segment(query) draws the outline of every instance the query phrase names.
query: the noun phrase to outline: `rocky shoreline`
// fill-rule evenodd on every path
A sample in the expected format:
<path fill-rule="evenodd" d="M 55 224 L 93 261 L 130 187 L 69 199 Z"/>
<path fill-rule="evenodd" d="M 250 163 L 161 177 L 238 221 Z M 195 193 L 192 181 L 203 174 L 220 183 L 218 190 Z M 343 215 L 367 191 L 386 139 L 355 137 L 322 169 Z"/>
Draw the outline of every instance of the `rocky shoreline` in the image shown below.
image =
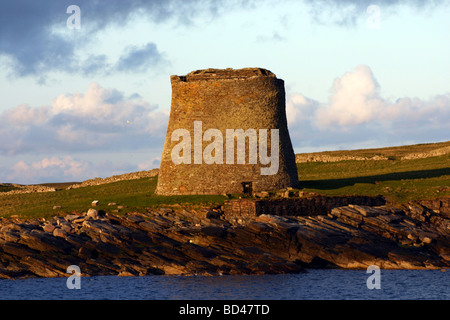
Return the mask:
<path fill-rule="evenodd" d="M 333 208 L 326 214 L 306 216 L 261 214 L 243 223 L 228 221 L 221 210 L 210 210 L 206 208 L 199 210 L 171 209 L 148 209 L 146 213 L 133 213 L 122 216 L 98 211 L 91 207 L 87 212 L 48 219 L 0 219 L 0 278 L 59 277 L 70 276 L 66 272 L 68 265 L 78 265 L 83 276 L 109 275 L 134 276 L 155 274 L 168 275 L 264 274 L 296 273 L 308 268 L 366 268 L 370 265 L 376 265 L 384 269 L 446 269 L 450 267 L 450 197 L 438 200 L 412 204 L 399 208 L 391 206 L 365 206 L 351 205 Z"/>

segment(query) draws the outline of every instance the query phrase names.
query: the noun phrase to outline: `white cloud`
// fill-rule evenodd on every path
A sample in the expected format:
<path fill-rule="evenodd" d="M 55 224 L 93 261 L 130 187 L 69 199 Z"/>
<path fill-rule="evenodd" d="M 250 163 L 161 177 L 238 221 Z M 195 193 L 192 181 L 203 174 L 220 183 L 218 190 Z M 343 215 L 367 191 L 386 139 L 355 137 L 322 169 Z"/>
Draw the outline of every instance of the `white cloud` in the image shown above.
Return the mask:
<path fill-rule="evenodd" d="M 161 157 L 154 157 L 148 161 L 138 164 L 138 168 L 140 171 L 154 169 L 154 168 L 158 168 L 160 164 L 160 161 Z"/>
<path fill-rule="evenodd" d="M 56 157 L 44 158 L 39 161 L 28 163 L 22 160 L 16 163 L 9 171 L 7 179 L 11 181 L 27 183 L 36 183 L 41 181 L 41 179 L 47 179 L 52 177 L 57 180 L 55 182 L 77 179 L 84 176 L 89 166 L 88 162 L 76 160 L 69 156 L 61 157 Z"/>
<path fill-rule="evenodd" d="M 105 88 L 93 81 L 85 92 L 59 95 L 49 105 L 38 107 L 20 105 L 0 113 L 0 157 L 3 157 L 0 164 L 0 182 L 8 181 L 18 183 L 35 183 L 67 181 L 80 181 L 98 176 L 103 177 L 134 171 L 154 168 L 157 164 L 155 157 L 161 154 L 164 142 L 169 115 L 168 111 L 159 111 L 156 106 L 144 100 L 136 93 L 128 97 L 118 90 Z M 148 157 L 153 161 L 147 162 Z"/>
<path fill-rule="evenodd" d="M 45 121 L 48 116 L 49 108 L 45 107 L 39 109 L 33 108 L 25 104 L 16 107 L 5 112 L 5 115 L 8 119 L 11 124 L 18 127 L 30 125 L 30 124 L 37 125 L 42 125 Z"/>
<path fill-rule="evenodd" d="M 34 173 L 38 175 L 42 175 L 42 172 L 46 172 L 54 170 L 60 171 L 63 177 L 76 177 L 80 176 L 84 172 L 85 172 L 88 166 L 87 162 L 83 162 L 75 160 L 70 156 L 66 156 L 62 158 L 57 157 L 45 158 L 38 162 L 33 162 L 32 166 Z"/>
<path fill-rule="evenodd" d="M 434 142 L 450 140 L 450 131 L 447 126 L 450 121 L 450 93 L 446 93 L 432 97 L 427 100 L 417 98 L 405 97 L 393 101 L 383 98 L 380 94 L 380 86 L 371 70 L 368 66 L 361 65 L 333 81 L 330 98 L 325 104 L 306 97 L 300 94 L 291 94 L 287 100 L 286 110 L 291 137 L 294 147 L 301 150 L 310 149 L 317 150 L 317 146 L 323 146 L 328 149 L 337 149 L 361 147 L 378 147 L 386 145 L 428 142 Z"/>
<path fill-rule="evenodd" d="M 332 94 L 329 104 L 318 110 L 318 114 L 317 123 L 319 127 L 325 127 L 336 124 L 340 126 L 356 125 L 371 122 L 383 106 L 383 102 L 379 95 L 379 87 L 372 73 L 371 69 L 368 66 L 358 65 L 354 71 L 348 72 L 341 78 L 335 79 L 332 88 Z"/>
<path fill-rule="evenodd" d="M 294 94 L 289 97 L 286 103 L 286 113 L 288 124 L 293 124 L 296 122 L 308 119 L 312 110 L 310 108 L 314 108 L 315 102 L 301 94 Z"/>
<path fill-rule="evenodd" d="M 52 102 L 51 110 L 54 115 L 59 114 L 85 120 L 92 124 L 98 123 L 107 122 L 113 125 L 123 125 L 126 117 L 133 117 L 139 112 L 150 107 L 148 103 L 144 101 L 137 103 L 130 100 L 126 100 L 121 93 L 114 89 L 106 89 L 102 87 L 96 82 L 92 82 L 85 93 L 77 93 L 70 95 L 61 95 Z"/>
<path fill-rule="evenodd" d="M 139 165 L 116 159 L 114 160 L 102 160 L 98 158 L 84 159 L 79 157 L 67 156 L 53 156 L 41 158 L 34 160 L 19 160 L 14 164 L 10 166 L 0 166 L 0 181 L 5 182 L 10 182 L 22 184 L 32 184 L 54 182 L 67 182 L 82 181 L 97 177 L 103 177 L 155 168 L 149 162 L 147 165 L 139 164 Z"/>
<path fill-rule="evenodd" d="M 127 98 L 118 90 L 105 88 L 94 82 L 89 85 L 85 93 L 63 94 L 54 99 L 50 106 L 34 107 L 21 105 L 6 111 L 0 114 L 0 154 L 45 153 L 59 151 L 98 151 L 111 149 L 124 150 L 145 148 L 151 145 L 163 145 L 168 116 L 167 112 L 161 111 L 140 98 Z"/>

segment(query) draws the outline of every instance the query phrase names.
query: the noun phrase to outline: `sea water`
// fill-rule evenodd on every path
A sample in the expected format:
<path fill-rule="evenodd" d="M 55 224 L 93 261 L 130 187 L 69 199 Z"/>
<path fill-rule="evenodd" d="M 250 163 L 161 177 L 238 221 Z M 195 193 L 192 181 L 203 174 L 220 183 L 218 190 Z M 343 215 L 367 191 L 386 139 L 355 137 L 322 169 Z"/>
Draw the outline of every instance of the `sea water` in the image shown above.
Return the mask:
<path fill-rule="evenodd" d="M 81 276 L 78 289 L 69 289 L 67 278 L 43 278 L 16 280 L 0 280 L 0 300 L 24 300 L 28 299 L 39 300 L 199 300 L 342 300 L 415 300 L 419 299 L 450 300 L 450 270 L 380 270 L 379 289 L 369 289 L 367 280 L 371 275 L 364 270 L 313 269 L 298 274 L 280 275 L 234 275 L 212 276 L 153 276 L 131 277 L 104 276 L 86 277 Z"/>

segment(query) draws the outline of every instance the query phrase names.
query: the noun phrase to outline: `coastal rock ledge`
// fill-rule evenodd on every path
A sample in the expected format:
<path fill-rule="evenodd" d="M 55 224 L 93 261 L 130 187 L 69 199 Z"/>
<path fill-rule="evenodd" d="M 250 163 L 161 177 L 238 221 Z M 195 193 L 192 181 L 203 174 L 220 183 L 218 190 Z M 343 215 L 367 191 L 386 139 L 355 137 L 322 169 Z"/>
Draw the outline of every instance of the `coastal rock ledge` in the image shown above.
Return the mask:
<path fill-rule="evenodd" d="M 398 208 L 385 205 L 377 206 L 350 205 L 332 208 L 327 214 L 308 215 L 279 215 L 262 214 L 242 223 L 227 220 L 224 214 L 219 210 L 148 209 L 146 213 L 118 215 L 103 212 L 75 214 L 49 219 L 0 219 L 0 278 L 57 277 L 70 276 L 66 272 L 68 265 L 78 265 L 83 276 L 108 275 L 134 276 L 143 275 L 168 275 L 263 274 L 296 273 L 306 268 L 366 268 L 370 265 L 376 265 L 384 269 L 445 269 L 450 267 L 450 197 L 421 205 L 417 203 Z"/>

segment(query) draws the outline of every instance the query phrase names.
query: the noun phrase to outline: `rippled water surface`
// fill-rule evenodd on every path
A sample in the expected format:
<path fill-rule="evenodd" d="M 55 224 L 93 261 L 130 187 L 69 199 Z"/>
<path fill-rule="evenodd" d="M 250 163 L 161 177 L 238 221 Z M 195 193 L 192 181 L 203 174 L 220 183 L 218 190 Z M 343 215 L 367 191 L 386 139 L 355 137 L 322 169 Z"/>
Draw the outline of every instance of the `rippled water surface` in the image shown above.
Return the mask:
<path fill-rule="evenodd" d="M 437 270 L 381 270 L 380 289 L 369 290 L 366 283 L 371 274 L 358 270 L 309 270 L 303 273 L 292 275 L 230 276 L 215 276 L 211 277 L 197 276 L 186 277 L 172 276 L 120 277 L 113 276 L 81 277 L 81 289 L 67 289 L 67 278 L 11 280 L 0 280 L 0 299 L 38 299 L 91 300 L 100 299 L 127 300 L 192 299 L 196 300 L 211 299 L 239 300 L 243 299 L 262 300 L 284 300 L 365 299 L 397 299 L 406 300 L 427 299 L 450 300 L 450 269 L 445 272 Z"/>

